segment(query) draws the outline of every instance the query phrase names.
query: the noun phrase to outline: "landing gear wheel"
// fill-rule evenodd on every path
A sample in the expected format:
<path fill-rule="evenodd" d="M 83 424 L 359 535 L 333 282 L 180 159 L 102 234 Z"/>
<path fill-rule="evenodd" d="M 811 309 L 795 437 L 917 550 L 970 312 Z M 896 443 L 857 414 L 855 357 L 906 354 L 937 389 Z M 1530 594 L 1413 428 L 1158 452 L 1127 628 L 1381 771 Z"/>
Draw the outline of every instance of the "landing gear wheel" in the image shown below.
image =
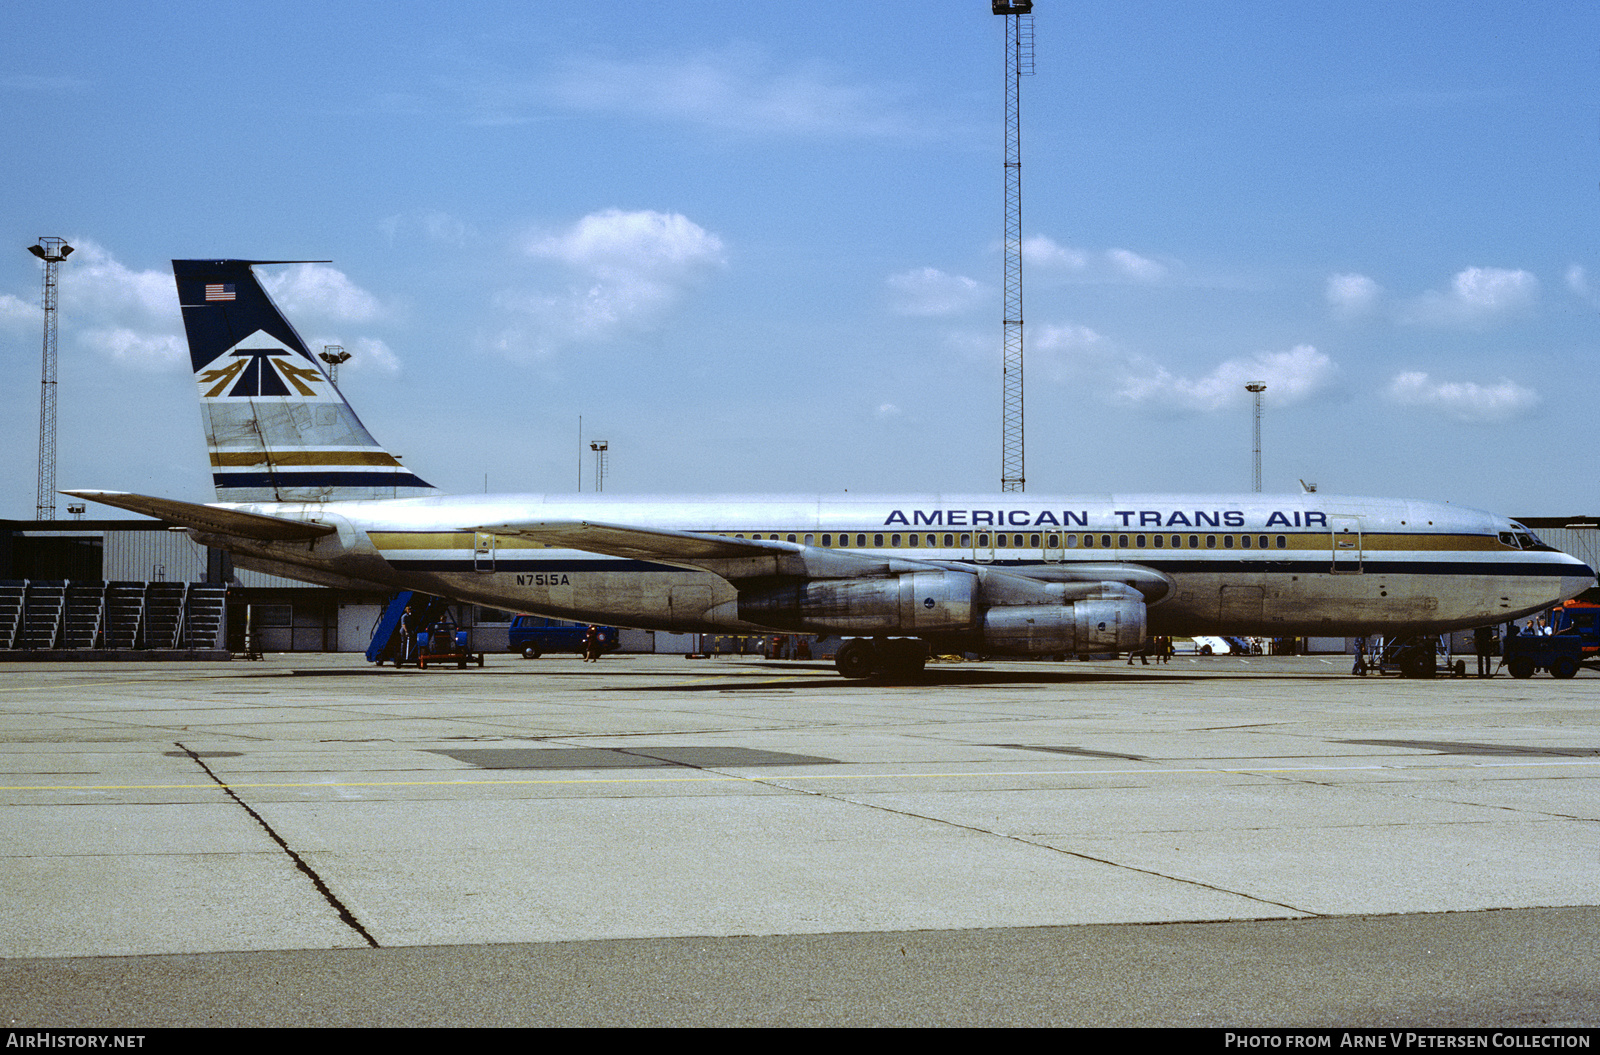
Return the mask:
<path fill-rule="evenodd" d="M 845 642 L 836 654 L 835 663 L 838 672 L 847 679 L 858 680 L 871 677 L 879 665 L 878 650 L 871 641 L 854 639 Z"/>
<path fill-rule="evenodd" d="M 1436 672 L 1435 660 L 1430 651 L 1418 647 L 1407 654 L 1401 662 L 1401 667 L 1403 675 L 1408 678 L 1429 678 L 1434 676 Z"/>

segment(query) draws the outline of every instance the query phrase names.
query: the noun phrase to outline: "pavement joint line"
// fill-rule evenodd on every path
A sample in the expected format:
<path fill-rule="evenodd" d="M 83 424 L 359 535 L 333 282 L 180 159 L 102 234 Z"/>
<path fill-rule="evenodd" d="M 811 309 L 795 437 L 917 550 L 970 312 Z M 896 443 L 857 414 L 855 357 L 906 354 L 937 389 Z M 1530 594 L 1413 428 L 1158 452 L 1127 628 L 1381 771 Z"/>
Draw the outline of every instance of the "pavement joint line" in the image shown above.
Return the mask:
<path fill-rule="evenodd" d="M 1331 772 L 1406 772 L 1490 769 L 1600 766 L 1600 758 L 1548 761 L 1524 761 L 1451 765 L 1391 765 L 1324 767 L 1175 768 L 1171 769 L 1145 768 L 908 773 L 740 775 L 698 770 L 696 776 L 664 777 L 468 779 L 409 781 L 319 781 L 227 783 L 217 779 L 215 783 L 189 784 L 64 785 L 0 785 L 0 791 L 64 791 L 340 788 L 364 787 L 491 786 L 603 784 L 650 784 L 654 783 L 807 781 L 887 779 L 980 779 L 1026 777 L 1061 777 L 1195 775 L 1241 775 Z"/>
<path fill-rule="evenodd" d="M 244 810 L 286 854 L 298 870 L 310 880 L 314 887 L 345 924 L 355 931 L 373 948 L 381 947 L 375 938 L 369 933 L 335 894 L 323 879 L 260 814 L 234 792 L 233 788 L 223 784 L 202 758 L 182 742 L 175 744 L 226 792 L 232 800 Z"/>

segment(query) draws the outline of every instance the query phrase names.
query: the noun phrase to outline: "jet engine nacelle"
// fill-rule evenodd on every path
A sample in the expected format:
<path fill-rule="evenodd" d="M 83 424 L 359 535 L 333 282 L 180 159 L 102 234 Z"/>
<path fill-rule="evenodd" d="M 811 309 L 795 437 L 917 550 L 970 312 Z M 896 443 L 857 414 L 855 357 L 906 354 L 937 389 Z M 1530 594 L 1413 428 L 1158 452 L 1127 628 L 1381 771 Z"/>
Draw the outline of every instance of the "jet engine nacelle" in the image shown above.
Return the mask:
<path fill-rule="evenodd" d="M 981 631 L 986 649 L 997 653 L 1028 655 L 1106 651 L 1133 651 L 1143 646 L 1146 638 L 1146 607 L 1142 600 L 1126 599 L 1102 600 L 1096 599 L 1055 606 L 1038 605 L 994 607 L 983 613 Z"/>
<path fill-rule="evenodd" d="M 920 571 L 884 578 L 824 580 L 739 591 L 738 618 L 755 624 L 810 632 L 879 635 L 969 631 L 974 628 L 978 587 L 976 575 L 951 571 Z"/>

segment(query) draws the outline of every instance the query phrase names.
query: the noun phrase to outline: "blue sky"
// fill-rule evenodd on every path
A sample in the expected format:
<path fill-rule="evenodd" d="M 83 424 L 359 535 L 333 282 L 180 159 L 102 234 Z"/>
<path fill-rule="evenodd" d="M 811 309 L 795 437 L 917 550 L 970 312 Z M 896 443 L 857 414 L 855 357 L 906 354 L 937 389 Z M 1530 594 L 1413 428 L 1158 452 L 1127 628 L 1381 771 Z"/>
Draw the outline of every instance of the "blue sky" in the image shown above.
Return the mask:
<path fill-rule="evenodd" d="M 332 266 L 262 269 L 304 337 L 353 351 L 340 382 L 375 435 L 428 481 L 457 491 L 574 491 L 579 485 L 578 430 L 611 443 L 609 492 L 999 490 L 1003 26 L 982 1 L 637 4 L 93 3 L 19 8 L 0 42 L 1 157 L 0 339 L 7 405 L 0 415 L 0 516 L 31 518 L 36 470 L 41 267 L 24 249 L 42 235 L 66 236 L 79 250 L 61 269 L 59 484 L 212 500 L 169 264 L 173 257 L 331 259 Z M 1023 82 L 1028 491 L 1247 490 L 1251 481 L 1249 380 L 1266 380 L 1265 487 L 1437 498 L 1524 516 L 1600 512 L 1589 427 L 1600 386 L 1600 63 L 1600 5 L 1571 3 L 1037 1 L 1037 74 Z"/>

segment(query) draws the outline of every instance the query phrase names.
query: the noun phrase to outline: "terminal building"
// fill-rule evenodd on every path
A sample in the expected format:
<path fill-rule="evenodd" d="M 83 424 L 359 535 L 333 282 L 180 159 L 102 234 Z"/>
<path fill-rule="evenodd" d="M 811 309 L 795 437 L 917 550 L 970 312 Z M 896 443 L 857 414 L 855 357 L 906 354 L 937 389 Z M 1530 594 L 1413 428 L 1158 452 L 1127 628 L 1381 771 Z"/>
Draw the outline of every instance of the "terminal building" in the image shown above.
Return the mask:
<path fill-rule="evenodd" d="M 365 652 L 393 591 L 330 588 L 234 567 L 228 554 L 196 544 L 184 529 L 158 520 L 86 520 L 0 521 L 0 654 L 19 659 L 25 654 L 147 653 L 152 658 L 255 652 Z M 1548 544 L 1600 568 L 1600 517 L 1517 517 Z M 622 652 L 744 652 L 760 647 L 751 640 L 728 637 L 704 642 L 699 635 L 623 630 Z M 454 612 L 476 652 L 506 652 L 513 612 L 462 603 Z M 1353 647 L 1347 640 L 1314 638 L 1299 645 L 1317 652 L 1347 652 Z M 1455 651 L 1470 651 L 1470 631 L 1452 645 Z"/>

